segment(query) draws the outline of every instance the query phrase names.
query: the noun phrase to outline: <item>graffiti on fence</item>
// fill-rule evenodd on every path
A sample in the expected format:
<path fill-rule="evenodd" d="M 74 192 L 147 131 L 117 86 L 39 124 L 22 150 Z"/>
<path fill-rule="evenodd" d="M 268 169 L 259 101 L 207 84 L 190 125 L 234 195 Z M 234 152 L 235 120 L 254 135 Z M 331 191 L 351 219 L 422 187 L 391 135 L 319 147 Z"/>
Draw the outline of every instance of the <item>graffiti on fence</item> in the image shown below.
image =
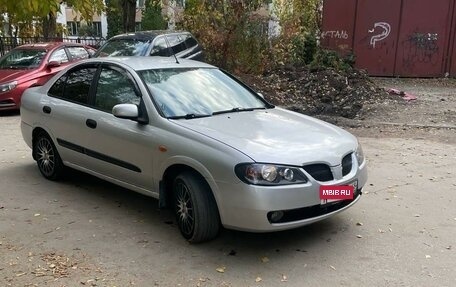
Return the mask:
<path fill-rule="evenodd" d="M 323 31 L 321 34 L 321 39 L 329 38 L 334 39 L 342 39 L 347 40 L 349 37 L 348 32 L 345 30 L 333 30 L 331 31 Z"/>
<path fill-rule="evenodd" d="M 389 23 L 385 22 L 376 22 L 373 29 L 368 30 L 368 33 L 372 34 L 373 33 L 377 30 L 379 30 L 375 28 L 381 28 L 380 32 L 372 36 L 370 40 L 370 44 L 375 50 L 376 46 L 376 43 L 386 39 L 390 34 L 391 32 L 391 26 Z"/>
<path fill-rule="evenodd" d="M 425 63 L 438 64 L 438 57 L 434 57 L 439 54 L 439 48 L 438 41 L 439 35 L 436 33 L 417 33 L 417 32 L 410 35 L 406 41 L 404 47 L 404 53 L 403 64 L 406 66 L 412 66 L 416 63 Z"/>

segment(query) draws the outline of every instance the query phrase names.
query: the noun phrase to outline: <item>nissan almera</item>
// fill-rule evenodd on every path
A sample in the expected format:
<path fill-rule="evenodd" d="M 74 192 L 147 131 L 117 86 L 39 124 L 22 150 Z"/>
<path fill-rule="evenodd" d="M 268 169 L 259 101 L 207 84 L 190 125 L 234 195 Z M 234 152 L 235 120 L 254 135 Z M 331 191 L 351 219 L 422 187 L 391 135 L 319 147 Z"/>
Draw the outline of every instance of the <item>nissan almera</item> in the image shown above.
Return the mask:
<path fill-rule="evenodd" d="M 361 198 L 361 191 L 367 180 L 366 163 L 361 146 L 354 136 L 342 129 L 314 118 L 273 106 L 261 96 L 229 74 L 211 65 L 189 60 L 155 57 L 119 57 L 84 60 L 63 70 L 43 86 L 27 89 L 22 98 L 21 115 L 21 127 L 24 140 L 30 146 L 40 172 L 46 179 L 57 180 L 64 172 L 66 167 L 77 169 L 132 190 L 158 199 L 160 207 L 171 207 L 175 212 L 180 232 L 189 242 L 200 242 L 213 239 L 221 227 L 253 232 L 267 232 L 296 228 L 328 218 L 354 205 Z"/>

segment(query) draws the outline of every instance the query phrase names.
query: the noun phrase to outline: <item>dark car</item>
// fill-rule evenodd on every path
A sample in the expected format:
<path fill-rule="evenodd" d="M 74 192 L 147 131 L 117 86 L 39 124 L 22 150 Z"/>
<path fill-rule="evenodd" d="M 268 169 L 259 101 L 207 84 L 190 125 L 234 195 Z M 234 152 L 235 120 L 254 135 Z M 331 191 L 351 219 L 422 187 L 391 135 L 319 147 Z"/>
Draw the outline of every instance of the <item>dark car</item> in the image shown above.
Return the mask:
<path fill-rule="evenodd" d="M 191 33 L 184 31 L 166 31 L 156 30 L 154 31 L 144 31 L 133 33 L 118 35 L 111 38 L 99 49 L 95 55 L 95 57 L 117 56 L 163 56 L 168 57 L 174 55 L 179 58 L 186 58 L 194 60 L 203 61 L 203 53 L 201 47 Z"/>
<path fill-rule="evenodd" d="M 51 43 L 41 43 L 21 45 L 0 58 L 0 110 L 12 110 L 19 109 L 21 97 L 24 91 L 30 87 L 43 85 L 53 76 L 69 64 L 79 60 L 88 58 L 95 53 L 95 49 L 88 46 L 74 43 L 53 42 Z"/>

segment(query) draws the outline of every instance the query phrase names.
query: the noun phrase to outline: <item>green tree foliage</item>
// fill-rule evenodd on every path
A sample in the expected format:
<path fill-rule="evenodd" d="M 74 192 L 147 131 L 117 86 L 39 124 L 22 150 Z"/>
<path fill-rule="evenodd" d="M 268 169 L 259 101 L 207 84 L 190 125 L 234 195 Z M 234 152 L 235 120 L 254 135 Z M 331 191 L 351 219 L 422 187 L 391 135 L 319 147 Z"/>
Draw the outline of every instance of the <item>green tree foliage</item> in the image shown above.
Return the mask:
<path fill-rule="evenodd" d="M 122 33 L 123 29 L 122 28 L 122 12 L 119 0 L 107 0 L 105 1 L 106 5 L 107 25 L 108 30 L 107 33 L 108 38 L 109 38 L 118 34 Z"/>
<path fill-rule="evenodd" d="M 122 33 L 131 32 L 135 31 L 136 4 L 136 0 L 106 0 L 106 10 L 108 26 L 108 38 L 116 35 Z"/>
<path fill-rule="evenodd" d="M 267 26 L 268 19 L 257 13 L 264 3 L 269 1 L 257 0 L 234 0 L 230 1 L 222 0 L 214 0 L 210 1 L 200 0 L 189 0 L 186 4 L 183 20 L 181 24 L 182 28 L 190 31 L 198 38 L 204 49 L 207 61 L 227 69 L 243 72 L 257 72 L 263 70 L 267 62 L 268 55 Z"/>
<path fill-rule="evenodd" d="M 243 0 L 187 0 L 182 23 L 180 28 L 190 30 L 200 41 L 205 51 L 206 59 L 212 63 L 232 71 L 247 72 L 261 72 L 278 65 L 290 64 L 307 65 L 314 63 L 314 59 L 319 51 L 317 36 L 319 32 L 322 0 L 255 0 L 251 1 Z M 279 35 L 269 35 L 268 24 L 271 19 L 277 21 L 281 27 Z"/>
<path fill-rule="evenodd" d="M 41 20 L 43 24 L 43 33 L 45 37 L 55 37 L 57 29 L 56 20 L 57 14 L 60 10 L 60 3 L 64 3 L 70 6 L 81 15 L 81 19 L 91 19 L 96 14 L 101 14 L 104 8 L 103 0 L 18 0 L 14 1 L 8 0 L 0 0 L 0 12 L 8 14 L 10 24 L 11 23 L 17 23 L 35 20 Z"/>
<path fill-rule="evenodd" d="M 167 23 L 162 15 L 162 10 L 161 1 L 153 0 L 149 0 L 145 2 L 145 8 L 142 12 L 142 19 L 141 24 L 143 30 L 159 30 L 167 28 Z"/>

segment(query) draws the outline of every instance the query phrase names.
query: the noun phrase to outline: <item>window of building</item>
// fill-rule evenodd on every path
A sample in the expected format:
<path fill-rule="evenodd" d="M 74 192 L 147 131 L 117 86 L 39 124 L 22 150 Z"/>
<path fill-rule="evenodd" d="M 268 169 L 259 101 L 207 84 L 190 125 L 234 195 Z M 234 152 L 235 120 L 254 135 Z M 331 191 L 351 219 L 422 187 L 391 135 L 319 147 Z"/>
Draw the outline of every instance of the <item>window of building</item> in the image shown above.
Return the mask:
<path fill-rule="evenodd" d="M 77 36 L 79 32 L 80 24 L 80 22 L 76 22 L 72 21 L 73 22 L 67 22 L 67 25 L 68 35 L 73 36 Z"/>
<path fill-rule="evenodd" d="M 90 22 L 86 24 L 90 27 L 91 27 L 93 35 L 92 36 L 102 37 L 102 29 L 101 22 Z"/>

